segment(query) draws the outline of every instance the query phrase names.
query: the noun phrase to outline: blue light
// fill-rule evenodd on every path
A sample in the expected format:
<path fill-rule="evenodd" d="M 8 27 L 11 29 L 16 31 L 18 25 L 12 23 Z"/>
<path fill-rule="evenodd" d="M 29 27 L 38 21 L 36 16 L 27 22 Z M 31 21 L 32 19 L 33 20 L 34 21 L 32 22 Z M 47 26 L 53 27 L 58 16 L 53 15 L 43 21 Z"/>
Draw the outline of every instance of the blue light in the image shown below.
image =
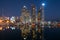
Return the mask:
<path fill-rule="evenodd" d="M 13 30 L 15 30 L 15 27 L 9 27 Z"/>
<path fill-rule="evenodd" d="M 23 6 L 23 8 L 28 8 L 25 6 Z"/>
<path fill-rule="evenodd" d="M 45 6 L 45 3 L 42 3 L 42 6 Z"/>

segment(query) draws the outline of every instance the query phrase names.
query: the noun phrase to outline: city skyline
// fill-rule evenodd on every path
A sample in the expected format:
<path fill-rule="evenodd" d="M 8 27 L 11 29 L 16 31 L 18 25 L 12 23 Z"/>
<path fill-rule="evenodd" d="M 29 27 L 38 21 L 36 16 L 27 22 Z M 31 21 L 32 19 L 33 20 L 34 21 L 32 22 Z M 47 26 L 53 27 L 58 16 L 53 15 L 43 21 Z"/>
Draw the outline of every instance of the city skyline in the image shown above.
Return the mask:
<path fill-rule="evenodd" d="M 60 11 L 58 10 L 60 10 L 59 6 L 60 8 L 60 3 L 59 5 L 60 1 L 58 0 L 31 0 L 33 1 L 29 0 L 0 0 L 0 17 L 2 14 L 2 12 L 4 16 L 20 16 L 21 14 L 21 10 L 24 5 L 30 10 L 32 4 L 34 4 L 36 6 L 37 10 L 38 12 L 38 10 L 41 5 L 41 3 L 45 2 L 44 3 L 46 4 L 44 8 L 45 14 L 44 12 L 45 16 L 45 20 L 53 20 L 51 19 L 55 20 L 53 19 L 60 20 L 60 13 L 59 15 Z"/>

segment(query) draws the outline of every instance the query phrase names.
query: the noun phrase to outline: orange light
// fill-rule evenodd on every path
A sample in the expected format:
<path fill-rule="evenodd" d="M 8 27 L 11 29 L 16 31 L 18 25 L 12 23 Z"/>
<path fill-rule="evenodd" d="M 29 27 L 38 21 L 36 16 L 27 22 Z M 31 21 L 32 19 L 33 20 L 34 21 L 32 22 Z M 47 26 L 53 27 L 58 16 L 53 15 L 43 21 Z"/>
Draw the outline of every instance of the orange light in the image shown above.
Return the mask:
<path fill-rule="evenodd" d="M 32 28 L 35 28 L 35 24 L 32 24 Z"/>
<path fill-rule="evenodd" d="M 34 25 L 36 24 L 31 24 Z"/>
<path fill-rule="evenodd" d="M 56 25 L 58 26 L 59 27 L 60 27 L 60 23 Z"/>
<path fill-rule="evenodd" d="M 0 20 L 0 24 L 2 21 L 4 20 Z"/>
<path fill-rule="evenodd" d="M 0 27 L 0 31 L 1 30 L 4 28 Z"/>
<path fill-rule="evenodd" d="M 9 20 L 7 20 L 7 23 L 9 23 Z"/>
<path fill-rule="evenodd" d="M 6 29 L 9 29 L 9 26 L 7 26 Z"/>

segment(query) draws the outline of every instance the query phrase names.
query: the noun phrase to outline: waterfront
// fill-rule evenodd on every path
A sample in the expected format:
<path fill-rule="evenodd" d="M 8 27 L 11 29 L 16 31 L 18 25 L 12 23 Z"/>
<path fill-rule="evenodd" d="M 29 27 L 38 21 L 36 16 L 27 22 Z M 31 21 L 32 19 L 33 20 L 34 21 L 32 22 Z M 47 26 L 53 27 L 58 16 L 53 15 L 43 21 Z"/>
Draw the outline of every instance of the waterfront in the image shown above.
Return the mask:
<path fill-rule="evenodd" d="M 11 30 L 13 29 L 8 29 L 0 31 L 0 40 L 23 40 L 22 33 L 21 35 L 21 30 L 19 29 Z M 60 28 L 51 28 L 45 27 L 43 32 L 44 34 L 43 35 L 45 40 L 60 40 Z M 29 37 L 30 35 L 27 37 L 27 40 L 33 40 L 31 39 L 33 38 Z"/>

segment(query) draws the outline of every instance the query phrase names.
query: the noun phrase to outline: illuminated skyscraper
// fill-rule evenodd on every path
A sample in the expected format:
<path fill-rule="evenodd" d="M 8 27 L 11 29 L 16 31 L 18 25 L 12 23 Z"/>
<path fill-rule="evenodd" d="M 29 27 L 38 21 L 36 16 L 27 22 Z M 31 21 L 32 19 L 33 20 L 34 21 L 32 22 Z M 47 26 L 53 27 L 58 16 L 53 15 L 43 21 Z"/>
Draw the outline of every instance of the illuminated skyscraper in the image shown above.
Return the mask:
<path fill-rule="evenodd" d="M 27 8 L 26 6 L 23 6 L 21 13 L 21 16 L 25 16 Z"/>
<path fill-rule="evenodd" d="M 32 22 L 36 22 L 36 9 L 35 5 L 32 5 L 32 11 L 31 9 L 32 15 Z"/>
<path fill-rule="evenodd" d="M 38 12 L 38 16 L 37 14 L 38 18 L 37 16 L 38 21 L 37 25 L 38 29 L 38 32 L 42 34 L 42 29 L 41 25 L 42 17 L 42 9 L 40 8 Z M 41 39 L 42 35 L 39 35 L 40 37 L 41 40 L 42 38 Z"/>
<path fill-rule="evenodd" d="M 26 6 L 23 6 L 21 13 L 21 16 L 23 20 L 22 22 L 25 23 L 25 20 L 26 18 L 25 19 L 27 8 Z"/>
<path fill-rule="evenodd" d="M 43 2 L 42 4 L 42 8 L 41 6 L 42 12 L 42 27 L 44 27 L 44 8 L 45 4 Z"/>
<path fill-rule="evenodd" d="M 38 22 L 38 26 L 39 28 L 41 23 L 42 17 L 41 9 L 39 9 L 37 17 Z"/>
<path fill-rule="evenodd" d="M 37 24 L 38 28 L 42 27 L 40 26 L 41 22 L 40 24 L 41 20 L 41 9 L 39 9 L 37 17 Z"/>
<path fill-rule="evenodd" d="M 27 10 L 25 15 L 26 19 L 26 23 L 28 23 L 30 18 L 30 14 L 29 10 Z"/>
<path fill-rule="evenodd" d="M 32 5 L 31 16 L 32 27 L 35 28 L 36 20 L 36 9 L 35 5 Z"/>

